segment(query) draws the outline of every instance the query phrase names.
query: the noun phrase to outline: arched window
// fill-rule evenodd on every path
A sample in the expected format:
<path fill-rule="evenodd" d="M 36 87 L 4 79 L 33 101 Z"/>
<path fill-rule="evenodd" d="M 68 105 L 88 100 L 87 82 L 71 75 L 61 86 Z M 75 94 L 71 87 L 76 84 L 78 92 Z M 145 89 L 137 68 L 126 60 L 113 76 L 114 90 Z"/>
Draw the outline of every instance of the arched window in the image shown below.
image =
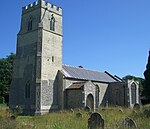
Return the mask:
<path fill-rule="evenodd" d="M 30 98 L 30 83 L 28 81 L 25 86 L 25 98 Z"/>
<path fill-rule="evenodd" d="M 28 31 L 32 30 L 32 19 L 31 16 L 28 22 Z"/>
<path fill-rule="evenodd" d="M 100 86 L 96 85 L 96 90 L 95 94 L 96 102 L 96 108 L 100 107 L 99 106 L 99 91 L 100 93 L 99 87 Z"/>
<path fill-rule="evenodd" d="M 55 19 L 52 13 L 50 23 L 50 30 L 55 31 Z"/>
<path fill-rule="evenodd" d="M 134 104 L 136 103 L 136 85 L 137 84 L 133 83 L 131 85 L 131 103 Z"/>

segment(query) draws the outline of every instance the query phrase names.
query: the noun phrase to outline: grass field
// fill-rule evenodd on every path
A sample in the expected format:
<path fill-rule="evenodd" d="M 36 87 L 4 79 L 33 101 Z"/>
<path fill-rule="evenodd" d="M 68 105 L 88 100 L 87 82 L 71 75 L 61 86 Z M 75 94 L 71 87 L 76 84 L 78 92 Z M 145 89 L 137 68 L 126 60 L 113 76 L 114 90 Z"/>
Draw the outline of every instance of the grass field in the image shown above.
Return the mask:
<path fill-rule="evenodd" d="M 0 129 L 87 129 L 88 127 L 88 118 L 90 117 L 89 113 L 81 110 L 79 111 L 77 110 L 73 112 L 69 111 L 65 111 L 57 112 L 50 113 L 42 116 L 19 116 L 15 119 L 17 120 L 10 120 L 10 118 L 11 114 L 8 111 L 8 107 L 4 105 L 0 105 Z M 122 121 L 125 119 L 123 118 L 129 117 L 133 119 L 136 123 L 138 127 L 138 129 L 150 129 L 150 114 L 146 114 L 149 113 L 150 113 L 150 112 L 145 112 L 146 109 L 150 111 L 150 105 L 148 105 L 137 111 L 136 112 L 128 108 L 110 107 L 104 110 L 100 109 L 96 112 L 99 112 L 103 117 L 105 121 L 105 129 L 124 129 L 121 127 Z M 82 113 L 82 118 L 77 118 L 76 115 L 77 111 L 78 112 Z"/>

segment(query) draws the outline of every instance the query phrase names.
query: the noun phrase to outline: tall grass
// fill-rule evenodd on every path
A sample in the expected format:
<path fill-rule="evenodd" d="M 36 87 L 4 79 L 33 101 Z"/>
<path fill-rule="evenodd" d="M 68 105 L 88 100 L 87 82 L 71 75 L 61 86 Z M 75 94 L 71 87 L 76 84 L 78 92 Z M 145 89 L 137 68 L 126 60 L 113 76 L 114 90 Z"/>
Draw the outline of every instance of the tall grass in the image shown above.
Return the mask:
<path fill-rule="evenodd" d="M 77 112 L 80 112 L 78 111 L 73 111 L 75 112 L 67 111 L 55 112 L 51 113 L 41 116 L 18 116 L 16 120 L 17 121 L 11 121 L 9 118 L 8 112 L 6 111 L 7 107 L 5 106 L 0 106 L 0 125 L 4 125 L 2 126 L 0 126 L 0 129 L 45 129 L 87 129 L 88 125 L 88 123 L 89 113 L 81 110 L 82 116 L 81 118 L 77 118 L 76 115 Z M 129 117 L 131 118 L 137 123 L 138 129 L 150 129 L 150 118 L 145 115 L 147 114 L 144 114 L 145 109 L 149 109 L 150 105 L 146 107 L 144 107 L 140 110 L 135 112 L 133 112 L 133 110 L 126 108 L 119 108 L 110 107 L 106 109 L 100 109 L 96 112 L 99 112 L 103 117 L 105 121 L 105 129 L 124 129 L 120 127 L 122 126 L 121 125 L 124 119 L 124 118 Z"/>

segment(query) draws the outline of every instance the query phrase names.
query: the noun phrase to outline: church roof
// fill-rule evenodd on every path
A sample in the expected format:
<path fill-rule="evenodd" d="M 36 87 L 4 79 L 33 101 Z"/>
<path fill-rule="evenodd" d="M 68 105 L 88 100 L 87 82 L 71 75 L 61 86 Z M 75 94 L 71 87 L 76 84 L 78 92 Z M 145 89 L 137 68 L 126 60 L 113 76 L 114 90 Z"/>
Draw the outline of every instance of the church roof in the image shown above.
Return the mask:
<path fill-rule="evenodd" d="M 101 72 L 97 71 L 89 70 L 82 67 L 78 67 L 66 65 L 63 65 L 62 67 L 62 71 L 65 76 L 65 77 L 70 78 L 85 80 L 89 80 L 93 81 L 104 82 L 110 83 L 111 82 L 116 82 L 118 81 L 111 76 L 105 72 Z"/>

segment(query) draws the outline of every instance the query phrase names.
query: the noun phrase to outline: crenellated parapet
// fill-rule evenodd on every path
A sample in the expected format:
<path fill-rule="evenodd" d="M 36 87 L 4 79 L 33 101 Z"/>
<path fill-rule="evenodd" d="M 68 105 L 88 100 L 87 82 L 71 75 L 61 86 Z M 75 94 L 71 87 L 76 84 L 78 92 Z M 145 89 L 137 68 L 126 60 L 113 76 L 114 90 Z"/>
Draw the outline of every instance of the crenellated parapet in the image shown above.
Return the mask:
<path fill-rule="evenodd" d="M 43 0 L 37 0 L 39 1 L 32 3 L 34 4 L 29 4 L 29 5 L 22 8 L 22 14 L 24 14 L 37 8 L 40 7 L 44 8 L 48 10 L 59 14 L 62 15 L 62 8 L 48 2 L 46 2 Z"/>

